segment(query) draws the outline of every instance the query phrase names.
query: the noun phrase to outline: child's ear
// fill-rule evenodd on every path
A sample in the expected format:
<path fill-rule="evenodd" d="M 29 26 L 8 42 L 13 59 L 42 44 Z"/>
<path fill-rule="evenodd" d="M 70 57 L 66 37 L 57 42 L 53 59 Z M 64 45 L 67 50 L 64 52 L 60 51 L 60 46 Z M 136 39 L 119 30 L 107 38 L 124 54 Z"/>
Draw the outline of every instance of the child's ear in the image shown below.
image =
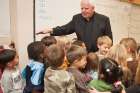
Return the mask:
<path fill-rule="evenodd" d="M 99 49 L 101 45 L 97 44 L 97 46 Z"/>
<path fill-rule="evenodd" d="M 11 67 L 11 65 L 12 65 L 9 61 L 6 66 Z"/>

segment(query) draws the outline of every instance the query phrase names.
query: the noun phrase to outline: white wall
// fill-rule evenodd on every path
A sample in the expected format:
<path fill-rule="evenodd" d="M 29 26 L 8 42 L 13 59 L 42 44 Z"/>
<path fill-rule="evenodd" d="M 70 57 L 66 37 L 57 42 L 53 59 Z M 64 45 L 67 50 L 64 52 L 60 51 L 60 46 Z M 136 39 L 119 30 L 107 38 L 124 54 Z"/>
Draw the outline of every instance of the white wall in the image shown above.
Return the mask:
<path fill-rule="evenodd" d="M 0 12 L 1 10 L 0 17 L 0 45 L 3 44 L 9 44 L 10 42 L 10 38 L 11 40 L 10 35 L 11 37 L 10 32 L 10 21 L 9 6 L 9 0 L 0 0 Z"/>
<path fill-rule="evenodd" d="M 17 50 L 19 54 L 20 64 L 21 67 L 25 66 L 27 63 L 28 58 L 27 57 L 27 45 L 31 42 L 33 41 L 33 0 L 10 0 L 10 7 L 11 23 L 11 29 L 12 39 L 15 41 Z"/>

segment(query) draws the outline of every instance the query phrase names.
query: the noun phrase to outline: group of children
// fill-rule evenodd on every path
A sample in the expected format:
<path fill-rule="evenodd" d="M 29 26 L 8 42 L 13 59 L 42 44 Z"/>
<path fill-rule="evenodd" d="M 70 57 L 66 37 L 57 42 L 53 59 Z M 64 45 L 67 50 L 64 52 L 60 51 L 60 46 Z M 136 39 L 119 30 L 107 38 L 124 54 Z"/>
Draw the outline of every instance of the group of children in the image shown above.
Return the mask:
<path fill-rule="evenodd" d="M 139 85 L 140 83 L 139 72 L 140 74 L 140 64 L 139 66 L 140 54 L 137 45 L 136 41 L 132 38 L 123 38 L 118 45 L 112 45 L 112 40 L 107 36 L 99 37 L 97 41 L 98 51 L 94 53 L 92 52 L 88 53 L 86 50 L 86 47 L 82 41 L 76 40 L 70 42 L 58 40 L 60 41 L 58 43 L 54 36 L 45 36 L 41 41 L 37 41 L 33 42 L 28 45 L 27 50 L 29 61 L 26 66 L 21 72 L 18 66 L 19 63 L 18 54 L 15 50 L 11 49 L 0 48 L 0 78 L 1 80 L 0 85 L 1 85 L 0 89 L 0 93 L 126 93 L 133 93 L 129 91 L 131 91 L 136 87 L 131 85 L 135 84 Z"/>

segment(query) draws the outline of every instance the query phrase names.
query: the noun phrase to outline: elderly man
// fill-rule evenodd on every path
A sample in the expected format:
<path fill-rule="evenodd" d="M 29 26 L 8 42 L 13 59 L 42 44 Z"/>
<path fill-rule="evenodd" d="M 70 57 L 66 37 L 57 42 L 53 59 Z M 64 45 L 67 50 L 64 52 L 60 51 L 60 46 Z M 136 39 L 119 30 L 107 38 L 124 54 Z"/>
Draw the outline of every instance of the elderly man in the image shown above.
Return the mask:
<path fill-rule="evenodd" d="M 44 34 L 46 33 L 50 33 L 50 35 L 57 36 L 66 35 L 71 34 L 75 32 L 77 36 L 78 40 L 80 40 L 84 42 L 86 46 L 88 52 L 94 52 L 98 50 L 96 42 L 98 37 L 105 35 L 109 36 L 112 40 L 112 34 L 109 18 L 103 15 L 99 14 L 95 12 L 95 8 L 93 2 L 93 0 L 81 0 L 81 4 L 80 2 L 81 8 L 81 13 L 73 16 L 72 20 L 67 24 L 62 26 L 58 26 L 54 28 L 50 28 L 42 32 Z"/>

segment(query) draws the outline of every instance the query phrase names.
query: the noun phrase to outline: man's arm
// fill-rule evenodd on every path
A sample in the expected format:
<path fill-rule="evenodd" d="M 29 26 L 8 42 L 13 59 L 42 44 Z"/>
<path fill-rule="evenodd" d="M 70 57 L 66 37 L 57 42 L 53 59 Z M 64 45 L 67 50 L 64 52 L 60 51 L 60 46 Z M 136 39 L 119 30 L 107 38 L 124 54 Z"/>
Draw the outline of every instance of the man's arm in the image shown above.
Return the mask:
<path fill-rule="evenodd" d="M 37 33 L 36 34 L 36 35 L 41 34 L 45 34 L 50 33 L 50 35 L 54 36 L 58 36 L 71 34 L 75 32 L 74 25 L 75 21 L 74 23 L 74 18 L 67 24 L 62 26 L 58 26 L 53 28 L 47 28 Z"/>

